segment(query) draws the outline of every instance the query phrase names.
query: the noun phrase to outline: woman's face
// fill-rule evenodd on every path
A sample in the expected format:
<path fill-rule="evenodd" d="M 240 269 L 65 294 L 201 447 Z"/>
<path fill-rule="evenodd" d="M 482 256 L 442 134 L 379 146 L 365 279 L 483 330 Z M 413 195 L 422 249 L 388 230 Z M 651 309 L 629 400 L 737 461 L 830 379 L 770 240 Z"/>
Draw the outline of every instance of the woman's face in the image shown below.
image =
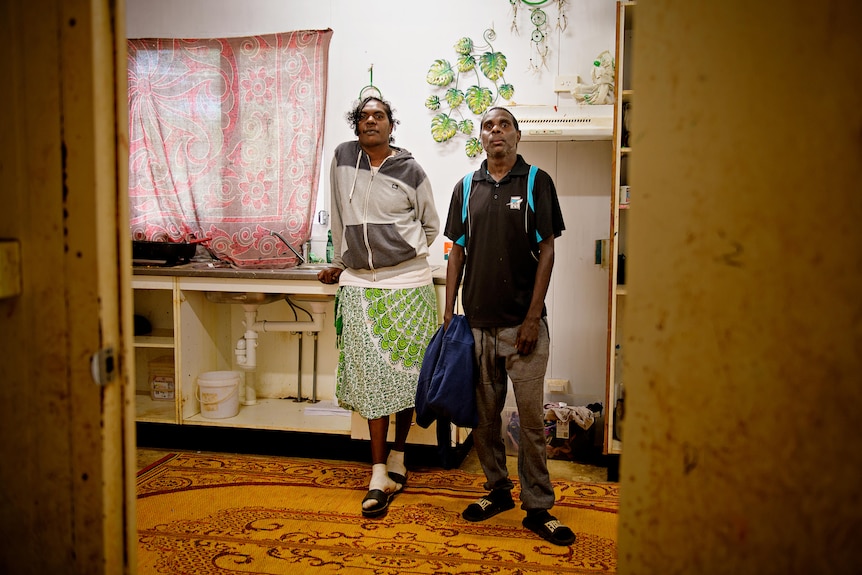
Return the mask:
<path fill-rule="evenodd" d="M 392 129 L 387 112 L 386 108 L 383 103 L 377 100 L 370 100 L 361 110 L 357 124 L 357 130 L 360 143 L 363 147 L 372 147 L 380 145 L 388 145 Z"/>

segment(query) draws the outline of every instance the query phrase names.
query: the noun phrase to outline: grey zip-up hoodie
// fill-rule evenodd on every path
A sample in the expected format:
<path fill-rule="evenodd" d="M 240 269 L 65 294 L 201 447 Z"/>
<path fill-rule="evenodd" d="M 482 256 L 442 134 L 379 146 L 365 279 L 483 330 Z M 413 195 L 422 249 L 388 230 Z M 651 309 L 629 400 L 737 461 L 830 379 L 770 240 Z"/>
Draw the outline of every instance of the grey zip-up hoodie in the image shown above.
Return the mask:
<path fill-rule="evenodd" d="M 393 147 L 396 153 L 383 162 L 376 174 L 372 174 L 368 157 L 356 140 L 340 144 L 335 150 L 330 172 L 332 231 L 334 249 L 333 266 L 350 269 L 353 273 L 370 281 L 377 281 L 428 267 L 429 247 L 438 235 L 440 225 L 431 187 L 427 175 L 408 150 Z"/>

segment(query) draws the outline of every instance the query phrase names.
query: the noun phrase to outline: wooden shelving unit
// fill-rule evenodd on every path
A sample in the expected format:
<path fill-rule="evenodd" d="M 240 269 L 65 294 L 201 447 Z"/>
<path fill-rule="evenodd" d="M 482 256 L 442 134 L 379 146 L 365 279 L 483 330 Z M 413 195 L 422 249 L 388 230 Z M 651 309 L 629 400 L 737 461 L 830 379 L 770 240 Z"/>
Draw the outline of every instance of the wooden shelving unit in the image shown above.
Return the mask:
<path fill-rule="evenodd" d="M 634 92 L 630 83 L 632 58 L 632 34 L 636 1 L 617 1 L 617 12 L 614 127 L 613 134 L 613 173 L 610 210 L 609 275 L 608 338 L 606 393 L 605 437 L 604 450 L 606 454 L 620 454 L 622 450 L 622 423 L 624 411 L 623 352 L 623 331 L 627 290 L 624 281 L 624 266 L 626 254 L 626 231 L 630 208 L 630 203 L 621 203 L 620 186 L 629 186 L 628 158 L 632 152 L 627 126 L 631 119 L 630 112 L 634 99 Z"/>

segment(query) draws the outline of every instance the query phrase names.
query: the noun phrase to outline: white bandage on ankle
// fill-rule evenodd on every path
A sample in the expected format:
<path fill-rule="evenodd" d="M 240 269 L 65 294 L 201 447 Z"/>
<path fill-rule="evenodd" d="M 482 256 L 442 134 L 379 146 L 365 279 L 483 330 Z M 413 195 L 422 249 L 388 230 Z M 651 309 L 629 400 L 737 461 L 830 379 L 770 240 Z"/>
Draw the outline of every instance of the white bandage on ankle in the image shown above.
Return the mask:
<path fill-rule="evenodd" d="M 404 462 L 404 452 L 402 451 L 391 450 L 388 456 L 386 466 L 387 470 L 401 475 L 405 475 L 406 469 Z"/>
<path fill-rule="evenodd" d="M 395 488 L 393 482 L 389 479 L 386 464 L 374 464 L 372 468 L 372 477 L 369 486 L 369 490 L 378 489 L 385 491 L 390 491 Z"/>

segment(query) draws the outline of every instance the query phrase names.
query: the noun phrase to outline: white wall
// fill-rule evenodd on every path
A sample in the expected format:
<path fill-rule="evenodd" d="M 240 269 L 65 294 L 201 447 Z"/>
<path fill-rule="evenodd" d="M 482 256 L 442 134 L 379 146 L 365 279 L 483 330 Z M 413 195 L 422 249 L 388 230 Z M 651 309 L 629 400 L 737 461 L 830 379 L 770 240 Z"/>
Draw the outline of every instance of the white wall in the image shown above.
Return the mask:
<path fill-rule="evenodd" d="M 330 56 L 322 183 L 318 207 L 327 208 L 328 164 L 336 144 L 354 137 L 343 117 L 369 79 L 368 65 L 374 64 L 373 82 L 392 104 L 400 124 L 395 133 L 396 145 L 409 149 L 426 170 L 434 188 L 442 225 L 445 221 L 451 191 L 461 176 L 477 167 L 482 158 L 470 159 L 463 153 L 464 137 L 439 145 L 430 136 L 430 121 L 434 114 L 423 106 L 426 97 L 434 93 L 424 78 L 435 58 L 456 59 L 452 47 L 460 37 L 471 37 L 478 45 L 485 30 L 493 26 L 497 35 L 492 47 L 507 56 L 506 80 L 516 88 L 512 104 L 572 105 L 572 97 L 552 92 L 556 74 L 576 74 L 589 83 L 593 59 L 604 50 L 614 50 L 615 2 L 611 0 L 580 0 L 566 3 L 567 30 L 554 29 L 558 13 L 555 1 L 543 5 L 550 24 L 546 67 L 537 72 L 530 69 L 530 58 L 534 56 L 528 8 L 522 4 L 517 19 L 519 34 L 512 33 L 513 11 L 506 0 L 440 0 L 432 2 L 329 0 L 127 0 L 127 37 L 220 37 L 265 34 L 302 29 L 333 29 Z M 558 258 L 548 305 L 551 318 L 553 348 L 548 377 L 570 379 L 576 402 L 598 401 L 604 394 L 606 333 L 607 273 L 593 264 L 593 240 L 608 237 L 609 198 L 611 183 L 609 142 L 552 144 L 522 143 L 520 150 L 527 160 L 552 173 L 559 189 L 567 230 L 557 247 Z M 315 225 L 313 251 L 321 255 L 326 229 Z M 433 248 L 432 264 L 444 265 L 442 233 Z"/>

